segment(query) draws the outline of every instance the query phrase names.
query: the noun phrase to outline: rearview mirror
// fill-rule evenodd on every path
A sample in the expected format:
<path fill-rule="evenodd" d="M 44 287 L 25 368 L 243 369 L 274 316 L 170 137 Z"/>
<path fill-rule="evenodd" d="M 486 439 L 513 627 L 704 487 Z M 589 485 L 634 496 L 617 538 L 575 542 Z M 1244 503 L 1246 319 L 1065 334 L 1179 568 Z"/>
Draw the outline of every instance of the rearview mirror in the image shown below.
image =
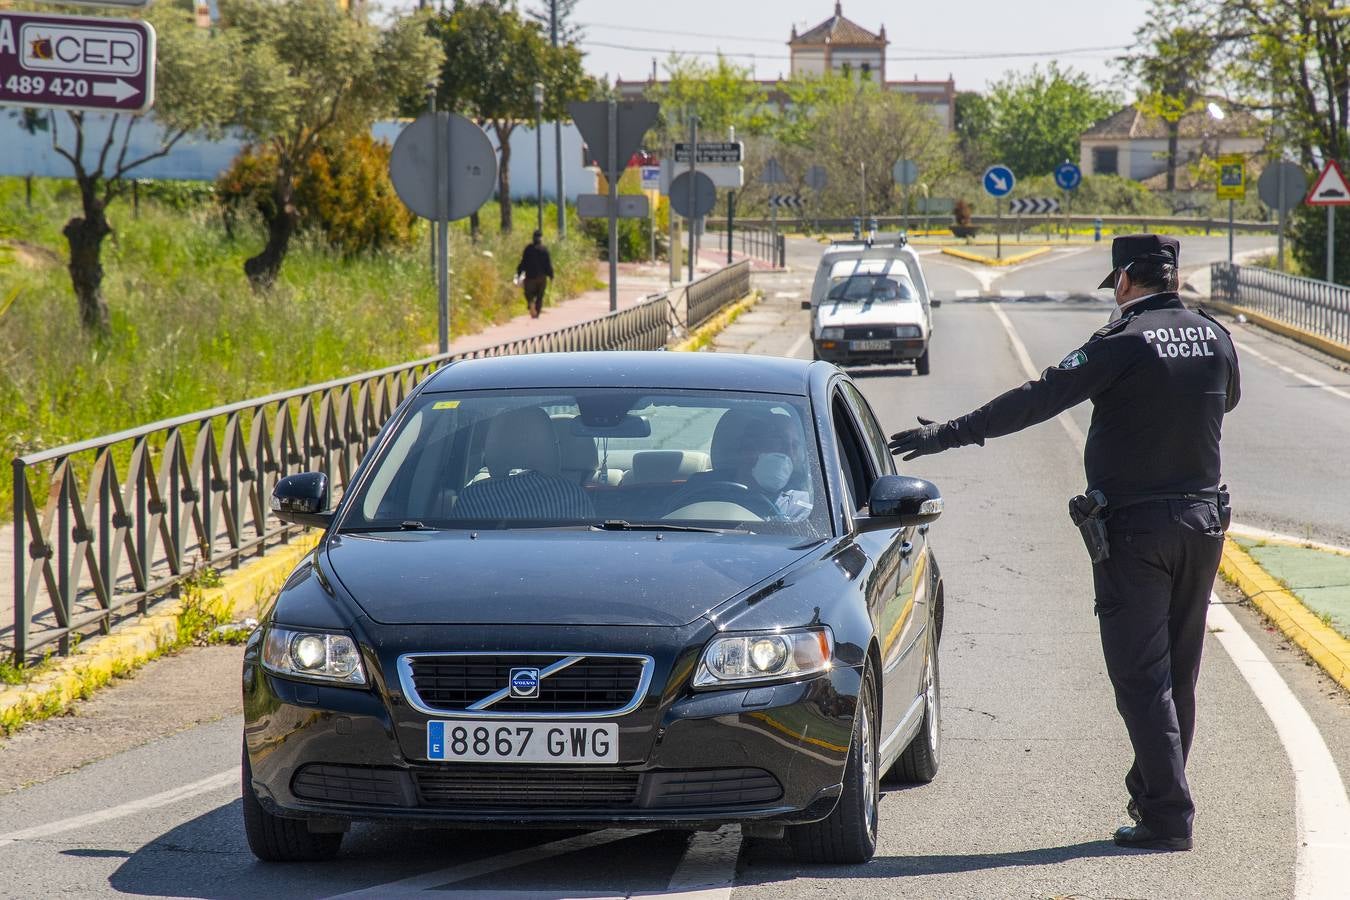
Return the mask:
<path fill-rule="evenodd" d="M 943 500 L 937 487 L 929 481 L 909 476 L 883 475 L 874 482 L 869 497 L 869 515 L 854 520 L 860 531 L 867 531 L 921 525 L 937 519 L 943 511 Z"/>
<path fill-rule="evenodd" d="M 286 476 L 279 480 L 272 490 L 270 506 L 276 517 L 288 523 L 322 528 L 327 528 L 332 520 L 332 514 L 329 510 L 329 486 L 327 476 L 320 472 L 307 472 Z"/>

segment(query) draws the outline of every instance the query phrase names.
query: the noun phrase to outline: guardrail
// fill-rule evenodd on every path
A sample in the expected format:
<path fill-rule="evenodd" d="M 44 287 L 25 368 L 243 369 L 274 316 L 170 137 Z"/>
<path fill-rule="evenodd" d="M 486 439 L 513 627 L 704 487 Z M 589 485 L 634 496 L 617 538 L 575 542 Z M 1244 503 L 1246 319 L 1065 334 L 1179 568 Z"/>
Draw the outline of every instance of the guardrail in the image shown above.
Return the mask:
<path fill-rule="evenodd" d="M 232 566 L 301 531 L 269 518 L 270 491 L 278 478 L 297 471 L 325 470 L 337 492 L 345 485 L 382 426 L 418 383 L 443 365 L 462 359 L 547 352 L 661 349 L 679 330 L 691 328 L 749 292 L 749 262 L 743 261 L 681 287 L 677 296 L 658 294 L 633 307 L 552 332 L 462 353 L 439 355 L 345 378 L 250 399 L 13 459 L 13 623 L 0 623 L 0 643 L 10 638 L 12 659 L 22 663 L 47 647 L 68 654 L 74 637 L 96 628 L 106 634 L 117 620 L 141 613 L 180 584 L 197 566 Z"/>
<path fill-rule="evenodd" d="M 1165 231 L 1171 228 L 1196 228 L 1211 232 L 1225 232 L 1228 224 L 1225 218 L 1136 215 L 1089 215 L 1075 214 L 1067 217 L 1071 227 L 1092 228 L 1099 219 L 1104 227 L 1125 225 L 1136 227 L 1140 232 Z M 813 231 L 834 232 L 851 232 L 855 221 L 853 217 L 780 219 L 778 225 L 780 230 L 800 231 L 808 227 Z M 981 214 L 972 216 L 972 224 L 986 231 L 999 224 L 1005 234 L 1014 232 L 1019 226 L 1019 217 L 1009 214 L 999 217 Z M 950 214 L 927 216 L 917 213 L 907 218 L 910 230 L 951 227 L 952 221 Z M 1060 226 L 1066 221 L 1063 214 L 1056 213 L 1048 216 L 1023 215 L 1020 219 L 1020 229 L 1042 228 L 1047 223 Z M 1276 234 L 1279 223 L 1242 220 L 1234 222 L 1236 230 L 1264 234 Z M 862 227 L 866 232 L 872 221 L 877 221 L 878 231 L 899 231 L 904 221 L 900 216 L 864 217 Z M 736 228 L 766 228 L 771 220 L 760 218 L 738 218 Z M 708 229 L 725 229 L 725 220 L 708 219 Z"/>
<path fill-rule="evenodd" d="M 744 255 L 765 261 L 779 268 L 785 267 L 785 237 L 781 234 L 775 234 L 771 229 L 759 227 L 742 227 L 738 223 L 734 231 L 716 230 L 718 251 L 726 251 L 730 242 L 732 249 L 737 249 Z"/>
<path fill-rule="evenodd" d="M 1318 280 L 1294 276 L 1271 270 L 1216 261 L 1211 266 L 1211 294 L 1215 300 L 1255 311 L 1270 318 L 1337 343 L 1350 346 L 1350 288 Z"/>

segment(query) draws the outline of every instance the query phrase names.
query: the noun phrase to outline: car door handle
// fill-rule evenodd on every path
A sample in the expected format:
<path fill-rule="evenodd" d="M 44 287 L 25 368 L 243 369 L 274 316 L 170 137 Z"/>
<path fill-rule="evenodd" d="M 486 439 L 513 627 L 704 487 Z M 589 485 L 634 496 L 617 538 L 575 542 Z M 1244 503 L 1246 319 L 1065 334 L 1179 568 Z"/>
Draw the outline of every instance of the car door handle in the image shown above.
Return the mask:
<path fill-rule="evenodd" d="M 909 556 L 913 550 L 914 544 L 909 541 L 905 541 L 900 546 L 900 552 L 903 558 Z"/>

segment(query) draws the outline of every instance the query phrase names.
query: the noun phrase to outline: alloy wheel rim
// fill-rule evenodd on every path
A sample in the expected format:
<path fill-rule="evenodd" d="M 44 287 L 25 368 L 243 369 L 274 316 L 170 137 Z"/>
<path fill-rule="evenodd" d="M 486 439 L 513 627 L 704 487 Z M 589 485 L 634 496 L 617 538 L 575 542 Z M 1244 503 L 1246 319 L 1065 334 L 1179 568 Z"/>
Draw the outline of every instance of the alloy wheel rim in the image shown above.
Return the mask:
<path fill-rule="evenodd" d="M 870 708 L 864 703 L 860 729 L 862 761 L 862 774 L 867 797 L 864 810 L 865 824 L 869 834 L 874 832 L 877 818 L 878 788 L 874 772 L 875 768 L 874 749 L 871 735 Z"/>

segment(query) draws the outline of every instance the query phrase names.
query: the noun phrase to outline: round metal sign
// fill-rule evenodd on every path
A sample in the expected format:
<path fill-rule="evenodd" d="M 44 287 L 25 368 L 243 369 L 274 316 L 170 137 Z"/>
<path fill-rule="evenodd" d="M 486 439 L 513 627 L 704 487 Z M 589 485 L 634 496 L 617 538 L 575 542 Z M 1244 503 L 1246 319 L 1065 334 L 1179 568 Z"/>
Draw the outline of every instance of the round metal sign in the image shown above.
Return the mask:
<path fill-rule="evenodd" d="M 1054 178 L 1058 186 L 1065 191 L 1074 191 L 1082 181 L 1082 171 L 1076 164 L 1066 161 L 1055 168 Z"/>
<path fill-rule="evenodd" d="M 491 142 L 484 131 L 466 117 L 440 112 L 420 116 L 400 133 L 391 152 L 389 168 L 391 181 L 400 199 L 414 213 L 424 218 L 441 221 L 459 220 L 476 211 L 491 197 L 497 181 L 497 157 Z"/>
<path fill-rule="evenodd" d="M 1293 209 L 1301 203 L 1307 191 L 1308 184 L 1305 172 L 1299 165 L 1288 161 L 1278 161 L 1266 167 L 1258 180 L 1258 193 L 1262 202 L 1277 212 L 1286 212 Z M 1283 187 L 1283 195 L 1281 199 L 1281 183 Z"/>
<path fill-rule="evenodd" d="M 893 179 L 896 184 L 907 186 L 914 184 L 918 180 L 919 171 L 917 163 L 909 159 L 900 159 L 894 163 L 892 171 Z"/>
<path fill-rule="evenodd" d="M 807 171 L 804 179 L 807 186 L 818 192 L 823 190 L 828 185 L 828 173 L 825 167 L 821 165 L 812 165 Z"/>
<path fill-rule="evenodd" d="M 999 198 L 1005 196 L 1012 191 L 1016 181 L 1014 174 L 1010 168 L 1003 164 L 996 164 L 988 167 L 982 177 L 983 186 L 987 193 L 994 197 Z"/>
<path fill-rule="evenodd" d="M 687 219 L 698 219 L 704 217 L 714 208 L 716 200 L 716 188 L 711 178 L 701 171 L 694 172 L 691 208 L 690 172 L 686 170 L 672 180 L 668 194 L 671 207 L 679 215 Z"/>

